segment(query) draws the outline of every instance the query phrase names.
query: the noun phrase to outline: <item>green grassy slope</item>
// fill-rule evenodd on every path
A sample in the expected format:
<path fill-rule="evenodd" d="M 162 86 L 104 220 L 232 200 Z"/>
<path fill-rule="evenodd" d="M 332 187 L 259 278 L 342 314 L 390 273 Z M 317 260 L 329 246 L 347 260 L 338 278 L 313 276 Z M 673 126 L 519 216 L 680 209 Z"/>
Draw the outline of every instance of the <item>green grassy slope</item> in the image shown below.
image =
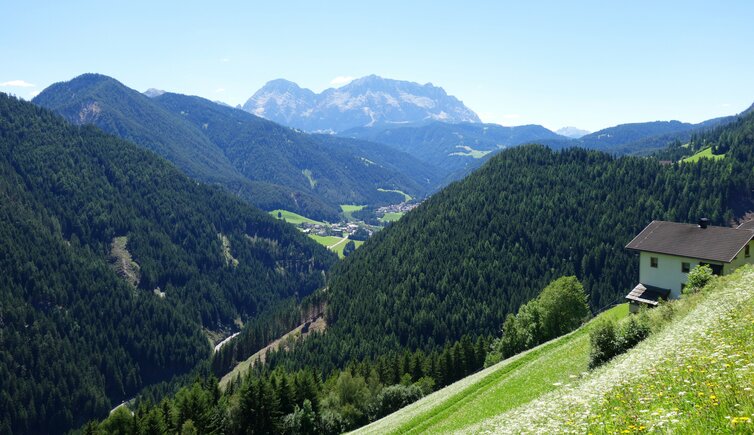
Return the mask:
<path fill-rule="evenodd" d="M 392 192 L 397 193 L 404 196 L 404 201 L 409 201 L 413 199 L 412 196 L 400 190 L 394 189 L 390 189 L 378 188 L 377 190 L 380 192 Z"/>
<path fill-rule="evenodd" d="M 384 222 L 394 222 L 399 220 L 405 213 L 401 212 L 388 212 L 390 213 L 385 213 L 385 215 L 378 219 L 381 221 Z"/>
<path fill-rule="evenodd" d="M 349 221 L 354 220 L 352 213 L 359 211 L 365 208 L 367 206 L 365 205 L 352 205 L 342 204 L 340 205 L 342 212 L 343 216 Z"/>
<path fill-rule="evenodd" d="M 447 387 L 400 411 L 363 429 L 365 433 L 397 432 L 401 433 L 446 432 L 455 430 L 523 404 L 546 392 L 556 389 L 558 385 L 569 382 L 572 376 L 578 376 L 587 369 L 589 356 L 589 331 L 594 322 L 590 323 L 571 334 L 556 339 L 504 361 Z M 606 311 L 599 318 L 619 319 L 626 316 L 629 310 L 626 303 Z"/>
<path fill-rule="evenodd" d="M 573 333 L 498 364 L 435 393 L 361 430 L 366 433 L 468 432 L 539 433 L 625 433 L 652 431 L 751 433 L 754 408 L 754 347 L 754 269 L 746 267 L 731 276 L 720 279 L 702 294 L 692 296 L 654 313 L 655 317 L 675 312 L 673 320 L 634 349 L 593 371 L 586 371 L 589 350 L 588 331 L 593 322 Z M 614 309 L 607 316 L 626 315 Z"/>
<path fill-rule="evenodd" d="M 283 219 L 287 222 L 294 225 L 298 225 L 305 222 L 307 223 L 324 225 L 324 222 L 319 221 L 311 219 L 293 212 L 281 209 L 277 209 L 269 212 L 270 215 L 277 219 Z M 278 218 L 278 213 L 280 213 L 280 218 Z"/>
<path fill-rule="evenodd" d="M 712 153 L 712 148 L 708 147 L 700 151 L 693 155 L 682 160 L 684 162 L 689 162 L 689 163 L 698 161 L 702 158 L 717 159 L 723 159 L 725 156 L 725 154 L 721 154 L 717 155 Z"/>
<path fill-rule="evenodd" d="M 345 247 L 349 240 L 346 238 L 334 236 L 320 236 L 312 233 L 309 237 L 337 254 L 340 258 L 344 258 L 345 256 L 343 252 Z M 364 243 L 363 241 L 353 240 L 355 245 L 357 248 Z"/>

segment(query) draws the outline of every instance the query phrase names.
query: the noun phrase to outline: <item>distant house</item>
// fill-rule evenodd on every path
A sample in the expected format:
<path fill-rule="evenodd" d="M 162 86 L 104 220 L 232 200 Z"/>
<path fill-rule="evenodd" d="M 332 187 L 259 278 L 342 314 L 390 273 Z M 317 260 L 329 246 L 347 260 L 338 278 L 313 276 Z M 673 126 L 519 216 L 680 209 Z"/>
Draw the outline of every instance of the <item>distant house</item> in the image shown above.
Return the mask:
<path fill-rule="evenodd" d="M 640 270 L 639 283 L 626 297 L 631 304 L 632 311 L 637 310 L 640 304 L 657 305 L 659 299 L 678 298 L 687 281 L 688 272 L 699 264 L 708 264 L 715 275 L 724 275 L 730 273 L 741 265 L 754 263 L 754 258 L 751 254 L 754 231 L 754 221 L 745 222 L 737 228 L 710 226 L 708 220 L 703 218 L 697 225 L 662 221 L 653 221 L 628 244 L 625 248 L 640 252 Z"/>

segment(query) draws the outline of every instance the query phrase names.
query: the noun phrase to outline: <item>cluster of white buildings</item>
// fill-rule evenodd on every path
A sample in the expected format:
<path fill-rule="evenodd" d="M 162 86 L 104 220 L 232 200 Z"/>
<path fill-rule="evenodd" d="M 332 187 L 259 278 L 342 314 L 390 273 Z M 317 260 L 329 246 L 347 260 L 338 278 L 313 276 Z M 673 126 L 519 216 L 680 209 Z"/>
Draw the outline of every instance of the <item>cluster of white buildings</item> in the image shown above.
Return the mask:
<path fill-rule="evenodd" d="M 333 236 L 346 237 L 355 233 L 359 229 L 359 225 L 355 223 L 348 223 L 344 222 L 328 225 L 316 224 L 312 224 L 304 222 L 299 225 L 303 232 L 307 234 L 315 234 L 321 236 Z M 367 230 L 371 234 L 371 230 Z"/>
<path fill-rule="evenodd" d="M 376 210 L 377 214 L 396 213 L 400 213 L 400 212 L 404 213 L 409 211 L 417 207 L 420 203 L 414 203 L 402 202 L 404 203 L 390 205 L 381 207 Z"/>

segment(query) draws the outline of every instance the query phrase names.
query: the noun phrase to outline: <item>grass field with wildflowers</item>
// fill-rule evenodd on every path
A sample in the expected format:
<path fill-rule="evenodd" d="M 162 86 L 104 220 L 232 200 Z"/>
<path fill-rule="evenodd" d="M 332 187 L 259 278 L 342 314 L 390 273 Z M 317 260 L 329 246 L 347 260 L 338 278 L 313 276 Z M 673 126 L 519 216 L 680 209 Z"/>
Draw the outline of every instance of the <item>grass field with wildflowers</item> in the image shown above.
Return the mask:
<path fill-rule="evenodd" d="M 576 433 L 580 434 L 685 433 L 754 433 L 754 284 L 754 268 L 744 266 L 731 276 L 718 278 L 704 290 L 647 312 L 654 333 L 637 346 L 595 370 L 578 371 L 578 365 L 588 362 L 588 324 L 577 331 L 502 362 L 435 393 L 363 429 L 373 433 Z M 558 380 L 556 373 L 567 377 L 566 381 Z"/>

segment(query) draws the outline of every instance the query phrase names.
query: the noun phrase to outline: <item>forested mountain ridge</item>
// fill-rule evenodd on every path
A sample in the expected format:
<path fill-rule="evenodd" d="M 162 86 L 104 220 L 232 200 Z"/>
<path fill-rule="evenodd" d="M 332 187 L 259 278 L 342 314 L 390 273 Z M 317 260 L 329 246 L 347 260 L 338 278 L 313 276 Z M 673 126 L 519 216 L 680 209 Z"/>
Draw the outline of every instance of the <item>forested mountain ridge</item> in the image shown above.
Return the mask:
<path fill-rule="evenodd" d="M 617 155 L 638 155 L 645 156 L 664 149 L 674 143 L 687 143 L 694 134 L 700 133 L 717 126 L 723 126 L 735 120 L 736 116 L 727 116 L 708 120 L 695 124 L 676 121 L 660 121 L 623 124 L 603 129 L 576 139 L 564 140 L 546 140 L 541 142 L 556 149 L 574 146 L 598 150 Z M 746 111 L 737 116 L 745 116 Z"/>
<path fill-rule="evenodd" d="M 594 149 L 617 155 L 649 155 L 674 143 L 685 144 L 696 134 L 717 126 L 732 122 L 737 117 L 729 116 L 709 120 L 696 124 L 668 121 L 622 124 L 576 138 L 565 137 L 538 125 L 528 125 L 511 127 L 489 124 L 432 122 L 424 125 L 412 126 L 386 126 L 370 128 L 356 128 L 341 132 L 341 136 L 363 139 L 386 144 L 412 155 L 423 161 L 446 170 L 446 181 L 458 180 L 501 150 L 510 147 L 528 143 L 544 144 L 556 150 L 571 147 Z"/>
<path fill-rule="evenodd" d="M 450 122 L 480 122 L 479 117 L 456 98 L 446 94 L 445 90 L 430 83 L 422 85 L 412 82 L 383 78 L 373 74 L 355 80 L 338 88 L 330 88 L 317 95 L 309 89 L 302 89 L 295 83 L 282 79 L 272 80 L 254 94 L 243 106 L 244 110 L 282 124 L 311 132 L 339 132 L 358 127 L 370 127 L 401 124 L 418 124 L 439 120 Z"/>
<path fill-rule="evenodd" d="M 181 121 L 180 117 L 163 109 L 150 98 L 129 88 L 112 78 L 98 74 L 84 74 L 69 81 L 52 84 L 33 99 L 33 103 L 55 111 L 74 124 L 95 124 L 104 131 L 121 137 L 151 150 L 173 162 L 191 177 L 210 183 L 241 183 L 244 179 L 235 170 L 219 149 L 203 136 L 199 130 Z"/>
<path fill-rule="evenodd" d="M 111 406 L 148 384 L 187 371 L 211 352 L 201 328 L 229 330 L 237 320 L 249 319 L 281 302 L 304 296 L 323 284 L 323 271 L 336 261 L 334 255 L 290 227 L 217 188 L 200 185 L 151 152 L 89 126 L 75 127 L 47 110 L 0 94 L 0 220 L 0 272 L 0 379 L 4 379 L 0 400 L 0 431 L 26 433 L 62 432 L 96 416 L 103 416 Z M 120 237 L 140 272 L 136 286 L 118 276 L 109 263 L 115 239 Z"/>
<path fill-rule="evenodd" d="M 396 166 L 377 161 L 372 165 L 353 154 L 353 147 L 325 151 L 318 144 L 322 141 L 235 109 L 195 97 L 163 94 L 151 98 L 125 86 L 110 77 L 94 74 L 85 74 L 70 81 L 52 85 L 34 98 L 33 103 L 55 110 L 75 124 L 94 124 L 108 132 L 127 139 L 156 152 L 174 163 L 191 176 L 201 181 L 220 185 L 257 206 L 267 210 L 286 209 L 317 219 L 338 221 L 339 203 L 375 204 L 401 200 L 398 195 L 378 191 L 377 188 L 402 190 L 414 196 L 423 196 L 437 187 L 436 174 L 431 179 L 414 177 L 411 171 L 400 172 Z M 424 164 L 425 172 L 432 174 L 435 169 Z M 202 113 L 207 119 L 199 123 L 197 113 Z"/>
<path fill-rule="evenodd" d="M 628 157 L 617 158 L 601 152 L 578 149 L 555 151 L 534 144 L 502 151 L 468 177 L 445 188 L 390 227 L 376 235 L 338 266 L 329 284 L 328 332 L 303 342 L 295 352 L 280 356 L 280 362 L 288 367 L 313 366 L 328 370 L 355 360 L 373 358 L 388 349 L 428 349 L 456 339 L 465 333 L 484 335 L 497 332 L 506 314 L 514 311 L 553 278 L 574 274 L 582 281 L 595 311 L 622 298 L 638 278 L 638 262 L 623 246 L 653 219 L 694 222 L 703 215 L 724 226 L 751 207 L 752 179 L 749 172 L 754 160 L 754 138 L 751 134 L 754 114 L 714 131 L 721 141 L 732 144 L 724 160 L 704 160 L 691 164 L 662 165 L 655 159 Z"/>
<path fill-rule="evenodd" d="M 743 149 L 744 143 L 750 135 L 750 126 L 749 120 L 754 112 L 754 104 L 733 119 L 722 123 L 711 124 L 708 128 L 693 132 L 687 142 L 675 141 L 669 146 L 656 152 L 654 156 L 661 160 L 677 161 L 709 148 L 713 155 L 724 155 L 733 148 L 738 150 Z"/>
<path fill-rule="evenodd" d="M 563 137 L 539 125 L 528 125 L 512 127 L 506 127 L 494 124 L 432 122 L 425 125 L 415 126 L 391 126 L 380 128 L 356 128 L 342 132 L 340 136 L 349 137 L 383 143 L 409 154 L 427 163 L 444 169 L 449 181 L 462 178 L 466 174 L 479 166 L 495 153 L 505 148 L 522 144 L 539 142 L 545 140 L 561 140 Z"/>
<path fill-rule="evenodd" d="M 414 196 L 423 196 L 435 189 L 438 184 L 436 170 L 408 155 L 391 150 L 384 145 L 375 143 L 361 144 L 357 141 L 343 140 L 326 135 L 314 136 L 296 131 L 240 110 L 219 105 L 201 98 L 169 93 L 154 98 L 156 102 L 170 112 L 180 116 L 202 130 L 205 135 L 222 150 L 236 170 L 248 179 L 270 182 L 313 194 L 332 205 L 347 204 L 374 204 L 400 202 L 400 197 L 395 198 L 396 194 L 380 192 L 377 188 L 402 190 Z"/>

